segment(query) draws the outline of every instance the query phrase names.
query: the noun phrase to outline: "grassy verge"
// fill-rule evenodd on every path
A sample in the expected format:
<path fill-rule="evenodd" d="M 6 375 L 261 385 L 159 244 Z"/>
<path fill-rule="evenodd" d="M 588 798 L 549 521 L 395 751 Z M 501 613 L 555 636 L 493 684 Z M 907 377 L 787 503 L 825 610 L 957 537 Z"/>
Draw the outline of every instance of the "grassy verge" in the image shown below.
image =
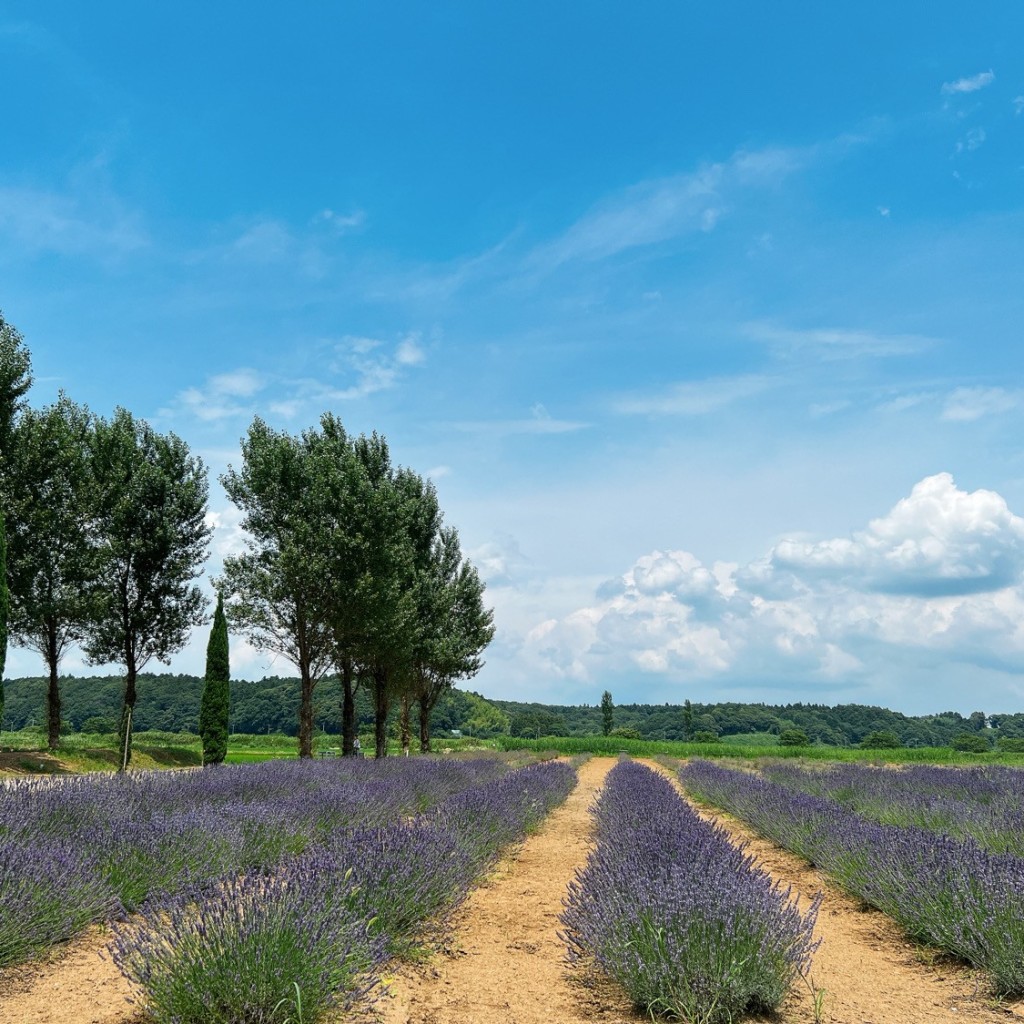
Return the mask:
<path fill-rule="evenodd" d="M 969 754 L 942 747 L 886 749 L 877 750 L 819 745 L 796 747 L 748 745 L 725 743 L 692 743 L 677 741 L 634 740 L 612 737 L 594 736 L 590 737 L 543 737 L 539 739 L 502 738 L 496 742 L 501 750 L 557 751 L 569 755 L 585 753 L 614 757 L 623 752 L 635 757 L 671 756 L 678 758 L 700 757 L 709 759 L 738 758 L 789 757 L 830 761 L 855 761 L 897 763 L 920 763 L 964 765 L 993 764 L 1024 765 L 1024 755 L 1000 752 Z"/>

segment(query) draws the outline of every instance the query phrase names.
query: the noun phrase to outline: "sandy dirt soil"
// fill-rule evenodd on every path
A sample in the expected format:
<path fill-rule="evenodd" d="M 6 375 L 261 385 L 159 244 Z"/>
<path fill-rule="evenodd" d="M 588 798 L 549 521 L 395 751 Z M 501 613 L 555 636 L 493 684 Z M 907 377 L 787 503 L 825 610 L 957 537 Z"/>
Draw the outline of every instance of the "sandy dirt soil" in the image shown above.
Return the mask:
<path fill-rule="evenodd" d="M 584 864 L 591 842 L 590 806 L 613 760 L 595 757 L 581 767 L 579 785 L 563 806 L 503 862 L 457 913 L 445 949 L 423 964 L 397 965 L 387 975 L 388 988 L 367 1011 L 337 1019 L 394 1024 L 575 1024 L 634 1024 L 647 1018 L 634 1012 L 617 987 L 569 966 L 558 933 L 561 902 L 575 870 Z M 714 815 L 736 840 L 745 840 L 762 865 L 806 901 L 819 889 L 827 893 L 817 928 L 822 944 L 815 958 L 813 982 L 824 994 L 821 1021 L 830 1024 L 993 1024 L 1024 1019 L 1024 1003 L 996 1005 L 987 999 L 984 977 L 959 965 L 929 956 L 903 939 L 896 925 L 838 892 L 802 861 L 751 834 L 746 827 L 724 815 Z M 98 928 L 44 962 L 0 972 L 0 1024 L 129 1024 L 140 1019 L 128 998 L 130 990 L 110 961 L 101 958 L 106 938 Z M 772 1021 L 776 1024 L 812 1024 L 816 1018 L 810 989 L 796 989 Z"/>

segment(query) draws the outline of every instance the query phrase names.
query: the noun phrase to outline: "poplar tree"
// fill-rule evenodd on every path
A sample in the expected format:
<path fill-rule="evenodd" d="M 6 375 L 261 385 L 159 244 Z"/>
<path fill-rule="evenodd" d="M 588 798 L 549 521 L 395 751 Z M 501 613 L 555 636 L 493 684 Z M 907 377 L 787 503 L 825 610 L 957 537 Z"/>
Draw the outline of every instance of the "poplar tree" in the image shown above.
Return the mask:
<path fill-rule="evenodd" d="M 6 660 L 8 631 L 9 598 L 8 594 L 7 573 L 5 517 L 2 508 L 0 508 L 0 724 L 2 720 L 4 703 L 4 691 L 3 678 Z"/>
<path fill-rule="evenodd" d="M 61 725 L 60 663 L 69 646 L 84 640 L 89 614 L 88 596 L 100 553 L 89 532 L 93 520 L 94 492 L 89 451 L 92 427 L 92 415 L 62 394 L 55 404 L 43 410 L 25 409 L 9 437 L 8 484 L 8 576 L 10 583 L 10 634 L 16 643 L 40 653 L 48 669 L 47 698 L 48 746 L 53 750 L 59 745 Z"/>
<path fill-rule="evenodd" d="M 6 321 L 0 311 L 0 723 L 2 719 L 4 701 L 3 682 L 8 636 L 9 597 L 6 564 L 7 545 L 4 509 L 8 500 L 9 454 L 10 437 L 16 416 L 23 406 L 24 398 L 32 383 L 30 356 L 19 331 Z"/>
<path fill-rule="evenodd" d="M 192 627 L 204 623 L 205 598 L 194 583 L 206 558 L 211 529 L 206 522 L 208 484 L 204 463 L 190 454 L 187 444 L 172 433 L 163 435 L 124 409 L 118 409 L 112 420 L 98 419 L 93 435 L 92 458 L 97 490 L 94 536 L 100 552 L 95 581 L 90 590 L 90 618 L 83 647 L 92 665 L 118 661 L 125 668 L 125 684 L 120 725 L 120 767 L 126 768 L 131 758 L 131 719 L 137 699 L 137 675 L 152 658 L 166 663 L 188 641 Z"/>
<path fill-rule="evenodd" d="M 205 679 L 201 702 L 199 728 L 203 746 L 203 765 L 222 764 L 226 757 L 229 728 L 230 700 L 230 676 L 228 631 L 222 595 L 219 594 L 207 648 Z"/>
<path fill-rule="evenodd" d="M 243 632 L 254 649 L 283 656 L 298 669 L 300 678 L 299 755 L 304 758 L 313 757 L 314 689 L 332 665 L 334 652 L 330 627 L 324 616 L 318 589 L 325 584 L 323 525 L 317 502 L 317 487 L 307 442 L 271 428 L 257 416 L 242 443 L 242 467 L 237 470 L 231 467 L 219 478 L 231 501 L 244 513 L 241 524 L 247 535 L 247 552 L 224 559 L 223 574 L 217 584 L 220 592 L 234 598 L 226 608 L 232 625 Z"/>

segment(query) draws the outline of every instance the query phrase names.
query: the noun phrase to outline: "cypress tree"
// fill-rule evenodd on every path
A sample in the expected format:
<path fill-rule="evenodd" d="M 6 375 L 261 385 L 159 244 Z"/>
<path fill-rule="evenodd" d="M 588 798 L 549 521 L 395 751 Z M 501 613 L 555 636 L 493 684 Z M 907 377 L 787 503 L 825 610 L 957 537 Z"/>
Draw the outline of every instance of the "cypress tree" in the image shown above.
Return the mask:
<path fill-rule="evenodd" d="M 223 605 L 223 595 L 219 595 L 208 644 L 204 689 L 202 694 L 199 726 L 203 747 L 203 765 L 222 763 L 226 758 L 229 727 L 230 685 L 228 628 Z"/>
<path fill-rule="evenodd" d="M 614 709 L 613 705 L 612 694 L 606 690 L 603 694 L 601 700 L 602 728 L 602 732 L 604 736 L 608 736 L 612 731 L 614 723 Z"/>

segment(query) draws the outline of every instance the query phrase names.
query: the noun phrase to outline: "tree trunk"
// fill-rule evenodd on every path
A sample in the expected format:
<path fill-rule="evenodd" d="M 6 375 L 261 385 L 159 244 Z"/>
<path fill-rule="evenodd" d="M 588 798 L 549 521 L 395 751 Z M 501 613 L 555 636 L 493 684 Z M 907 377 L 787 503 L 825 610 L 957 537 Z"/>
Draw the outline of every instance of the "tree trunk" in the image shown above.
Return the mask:
<path fill-rule="evenodd" d="M 388 691 L 388 682 L 386 669 L 374 669 L 373 676 L 375 723 L 375 758 L 382 758 L 387 756 L 387 721 L 390 710 L 390 695 Z"/>
<path fill-rule="evenodd" d="M 125 771 L 130 763 L 133 725 L 132 721 L 134 709 L 137 699 L 137 671 L 134 656 L 129 654 L 126 659 L 126 679 L 122 713 L 119 731 L 120 738 L 119 753 L 119 771 Z"/>
<path fill-rule="evenodd" d="M 47 654 L 46 659 L 49 671 L 49 678 L 47 694 L 48 744 L 50 750 L 56 750 L 60 742 L 61 719 L 61 699 L 58 672 L 59 664 L 57 631 L 55 623 L 47 623 Z"/>
<path fill-rule="evenodd" d="M 353 756 L 355 752 L 355 710 L 353 680 L 353 668 L 351 660 L 345 659 L 341 665 L 342 699 L 342 750 L 343 756 Z"/>
<path fill-rule="evenodd" d="M 400 729 L 401 743 L 404 756 L 408 756 L 410 751 L 411 739 L 410 712 L 410 699 L 408 693 L 403 693 L 401 700 Z"/>
<path fill-rule="evenodd" d="M 419 704 L 419 728 L 421 753 L 431 753 L 430 716 L 431 710 L 425 697 L 421 697 Z"/>
<path fill-rule="evenodd" d="M 313 754 L 314 721 L 313 696 L 314 682 L 311 677 L 307 666 L 301 666 L 301 690 L 299 714 L 299 758 L 311 758 Z"/>

